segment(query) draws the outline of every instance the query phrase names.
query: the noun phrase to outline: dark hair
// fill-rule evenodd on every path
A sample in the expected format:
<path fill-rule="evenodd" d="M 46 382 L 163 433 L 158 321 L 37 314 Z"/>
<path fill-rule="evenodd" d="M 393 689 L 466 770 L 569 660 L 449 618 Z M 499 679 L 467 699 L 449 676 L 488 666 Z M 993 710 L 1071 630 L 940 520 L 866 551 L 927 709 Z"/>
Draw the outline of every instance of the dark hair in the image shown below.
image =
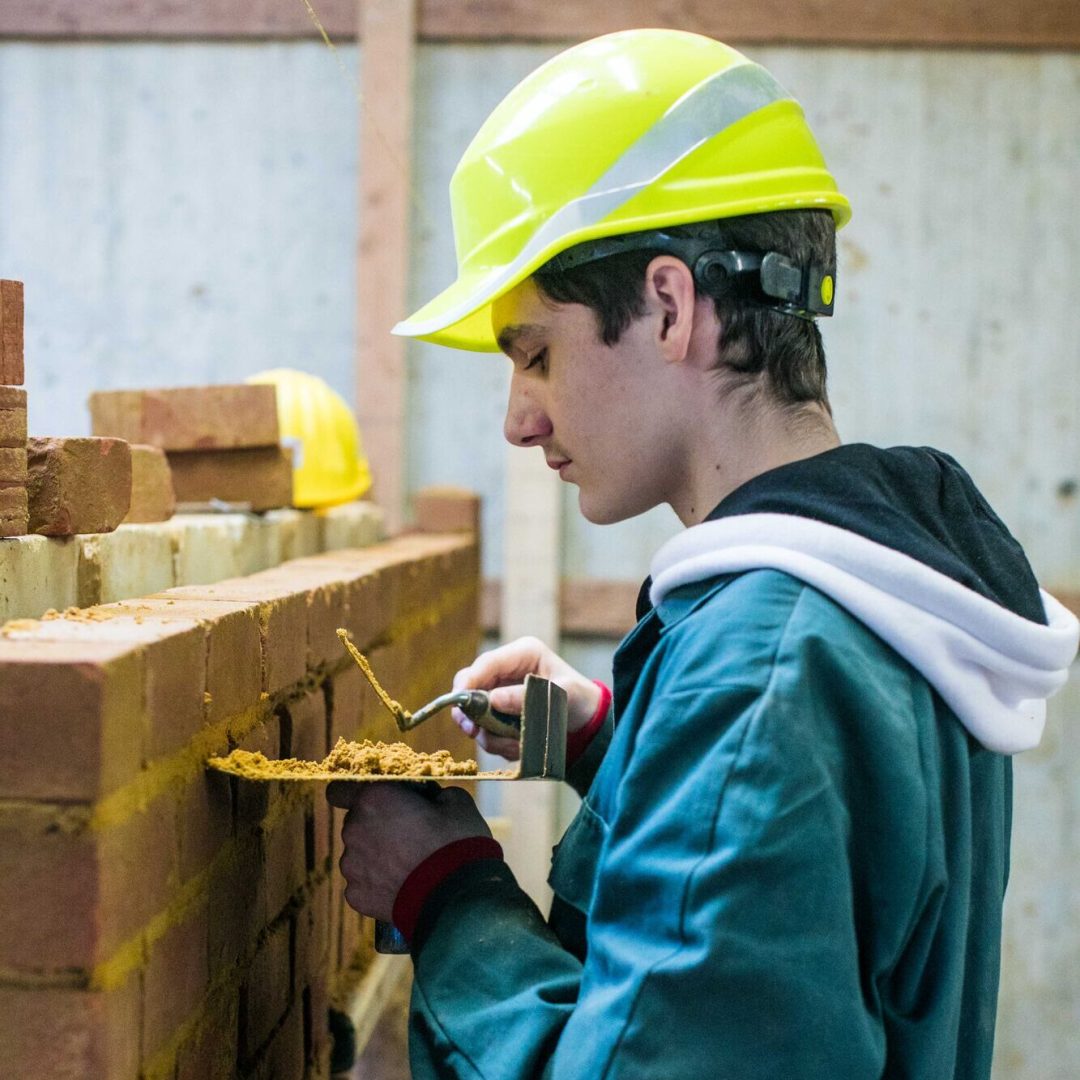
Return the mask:
<path fill-rule="evenodd" d="M 771 397 L 782 405 L 794 406 L 815 401 L 827 407 L 825 350 L 817 324 L 747 299 L 724 296 L 722 282 L 716 292 L 709 291 L 722 324 L 722 337 L 718 345 L 720 366 L 746 378 L 739 380 L 751 384 L 764 374 Z M 631 323 L 644 313 L 644 273 L 657 251 L 630 250 L 565 270 L 542 267 L 532 275 L 542 294 L 556 303 L 586 304 L 597 316 L 601 340 L 612 346 Z M 814 263 L 835 274 L 835 224 L 830 210 L 790 210 L 721 219 L 721 248 L 758 253 L 778 252 L 802 266 Z M 687 234 L 676 225 L 663 230 L 673 236 Z M 699 295 L 705 294 L 696 282 Z"/>

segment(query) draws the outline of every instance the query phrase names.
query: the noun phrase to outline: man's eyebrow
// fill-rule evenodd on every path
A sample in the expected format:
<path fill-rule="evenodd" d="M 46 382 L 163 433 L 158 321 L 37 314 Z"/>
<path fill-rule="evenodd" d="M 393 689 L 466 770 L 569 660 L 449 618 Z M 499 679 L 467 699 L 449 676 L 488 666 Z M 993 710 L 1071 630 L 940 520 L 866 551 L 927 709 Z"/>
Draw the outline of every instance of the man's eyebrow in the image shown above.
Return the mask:
<path fill-rule="evenodd" d="M 501 351 L 509 355 L 516 345 L 519 339 L 524 336 L 543 332 L 543 328 L 537 324 L 512 324 L 504 328 L 497 336 L 497 343 Z"/>

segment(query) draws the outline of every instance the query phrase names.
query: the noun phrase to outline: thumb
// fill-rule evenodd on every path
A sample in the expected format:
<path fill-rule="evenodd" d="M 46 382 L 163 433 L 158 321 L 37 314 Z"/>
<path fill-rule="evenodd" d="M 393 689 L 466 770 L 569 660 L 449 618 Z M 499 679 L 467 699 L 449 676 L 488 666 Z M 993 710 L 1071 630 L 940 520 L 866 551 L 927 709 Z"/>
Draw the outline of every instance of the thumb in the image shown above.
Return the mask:
<path fill-rule="evenodd" d="M 500 687 L 489 691 L 489 698 L 492 709 L 509 714 L 520 716 L 524 706 L 524 688 L 522 684 Z"/>

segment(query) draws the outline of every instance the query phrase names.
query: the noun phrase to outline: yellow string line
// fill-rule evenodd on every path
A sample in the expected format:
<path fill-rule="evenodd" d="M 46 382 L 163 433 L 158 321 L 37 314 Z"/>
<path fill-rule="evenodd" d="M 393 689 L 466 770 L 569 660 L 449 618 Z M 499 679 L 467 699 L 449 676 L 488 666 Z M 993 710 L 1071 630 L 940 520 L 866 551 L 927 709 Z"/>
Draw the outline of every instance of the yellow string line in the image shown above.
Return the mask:
<path fill-rule="evenodd" d="M 336 46 L 329 36 L 313 5 L 311 0 L 301 0 L 305 7 L 310 18 L 325 44 L 331 52 L 340 70 L 352 87 L 358 103 L 371 125 L 374 132 L 390 159 L 406 180 L 411 202 L 420 219 L 425 230 L 433 231 L 433 225 L 424 205 L 419 199 L 411 183 L 411 172 L 383 131 L 375 116 L 368 108 L 363 93 L 355 76 L 346 66 Z"/>

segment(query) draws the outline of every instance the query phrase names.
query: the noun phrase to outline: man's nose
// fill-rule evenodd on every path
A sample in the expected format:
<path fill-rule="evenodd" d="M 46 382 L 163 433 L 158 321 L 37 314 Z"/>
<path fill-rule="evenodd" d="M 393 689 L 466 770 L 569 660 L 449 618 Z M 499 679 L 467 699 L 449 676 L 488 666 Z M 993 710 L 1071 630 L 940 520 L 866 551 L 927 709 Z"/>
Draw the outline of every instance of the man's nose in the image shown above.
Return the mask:
<path fill-rule="evenodd" d="M 523 381 L 519 373 L 515 373 L 512 378 L 506 416 L 504 423 L 504 436 L 511 444 L 522 447 L 534 446 L 552 433 L 552 424 L 533 389 L 522 385 Z"/>

